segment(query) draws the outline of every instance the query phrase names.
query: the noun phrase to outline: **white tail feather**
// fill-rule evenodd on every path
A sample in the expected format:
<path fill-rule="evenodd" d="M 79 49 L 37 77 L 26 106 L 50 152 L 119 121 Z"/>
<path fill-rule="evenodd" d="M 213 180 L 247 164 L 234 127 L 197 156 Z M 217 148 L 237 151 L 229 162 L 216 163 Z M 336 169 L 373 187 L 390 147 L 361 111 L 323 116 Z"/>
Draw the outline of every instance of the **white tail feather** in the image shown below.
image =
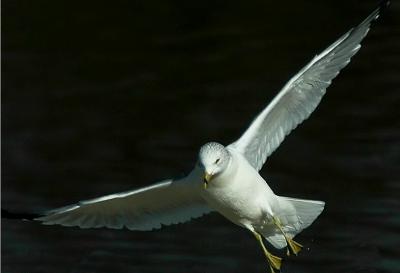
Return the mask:
<path fill-rule="evenodd" d="M 284 231 L 288 237 L 292 238 L 306 228 L 311 225 L 324 209 L 325 202 L 321 201 L 299 199 L 286 197 L 279 197 L 281 211 L 283 211 L 278 215 L 276 215 L 280 220 Z M 274 227 L 268 228 L 270 229 L 265 229 L 262 233 L 266 240 L 274 246 L 274 247 L 279 249 L 284 247 L 287 245 L 284 237 L 279 229 Z"/>
<path fill-rule="evenodd" d="M 283 202 L 288 202 L 294 207 L 297 218 L 294 222 L 291 217 L 288 224 L 290 230 L 290 226 L 292 226 L 292 231 L 289 230 L 289 233 L 296 233 L 293 236 L 297 234 L 312 224 L 319 215 L 320 215 L 324 208 L 326 202 L 320 201 L 300 199 L 285 197 L 280 197 Z"/>

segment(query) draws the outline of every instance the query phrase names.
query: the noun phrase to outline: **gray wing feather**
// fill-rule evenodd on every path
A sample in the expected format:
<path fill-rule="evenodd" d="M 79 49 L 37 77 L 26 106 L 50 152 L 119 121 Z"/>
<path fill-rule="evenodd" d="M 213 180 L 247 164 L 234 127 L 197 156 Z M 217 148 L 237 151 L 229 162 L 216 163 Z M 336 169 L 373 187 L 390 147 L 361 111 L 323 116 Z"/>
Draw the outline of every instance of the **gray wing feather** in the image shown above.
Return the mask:
<path fill-rule="evenodd" d="M 289 133 L 294 129 L 314 111 L 331 82 L 350 61 L 351 57 L 357 53 L 361 46 L 360 43 L 369 31 L 371 22 L 378 18 L 380 9 L 378 8 L 367 17 L 362 23 L 345 34 L 320 54 L 315 57 L 289 81 L 272 101 L 256 118 L 242 136 L 235 142 L 229 145 L 243 154 L 255 169 L 260 170 L 268 157 L 280 144 Z"/>
<path fill-rule="evenodd" d="M 179 180 L 167 180 L 151 186 L 136 190 L 106 196 L 90 200 L 80 202 L 76 204 L 50 211 L 44 216 L 34 219 L 42 222 L 47 225 L 52 225 L 57 224 L 65 226 L 77 226 L 81 228 L 99 228 L 103 227 L 116 229 L 120 229 L 125 227 L 131 230 L 149 230 L 161 228 L 164 225 L 168 225 L 182 223 L 201 216 L 212 211 L 201 198 L 193 183 L 191 183 L 186 178 Z"/>

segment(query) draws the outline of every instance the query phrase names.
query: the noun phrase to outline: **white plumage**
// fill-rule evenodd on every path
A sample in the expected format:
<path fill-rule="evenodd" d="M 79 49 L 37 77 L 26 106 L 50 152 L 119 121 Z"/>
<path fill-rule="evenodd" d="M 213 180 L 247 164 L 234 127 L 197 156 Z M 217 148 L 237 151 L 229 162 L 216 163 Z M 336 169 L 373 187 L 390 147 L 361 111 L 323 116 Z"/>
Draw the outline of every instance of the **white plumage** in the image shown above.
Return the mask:
<path fill-rule="evenodd" d="M 77 204 L 50 211 L 44 216 L 37 219 L 48 225 L 59 224 L 65 226 L 77 226 L 81 228 L 99 228 L 103 227 L 116 229 L 120 229 L 125 227 L 131 230 L 149 230 L 161 228 L 164 225 L 182 223 L 201 216 L 212 211 L 201 198 L 192 181 L 193 177 L 189 176 L 178 180 L 167 180 L 154 185 L 136 190 L 119 193 L 81 202 Z"/>
<path fill-rule="evenodd" d="M 379 17 L 379 9 L 377 9 L 358 26 L 350 30 L 320 54 L 316 56 L 289 81 L 267 107 L 259 114 L 239 140 L 231 145 L 245 155 L 255 169 L 260 170 L 268 157 L 280 144 L 288 134 L 314 111 L 331 82 L 350 61 L 351 57 L 357 53 L 361 46 L 360 43 L 369 31 L 370 23 Z"/>
<path fill-rule="evenodd" d="M 360 48 L 360 43 L 367 33 L 371 22 L 378 17 L 379 9 L 377 9 L 358 26 L 348 32 L 317 56 L 289 81 L 272 101 L 256 118 L 242 136 L 235 142 L 226 147 L 214 142 L 204 145 L 200 150 L 198 163 L 194 169 L 187 177 L 176 180 L 167 180 L 146 188 L 102 197 L 51 211 L 37 219 L 45 224 L 58 224 L 66 226 L 78 226 L 82 228 L 96 228 L 103 227 L 119 229 L 125 227 L 132 230 L 150 230 L 166 225 L 184 222 L 215 210 L 236 224 L 248 229 L 256 234 L 260 234 L 276 248 L 285 247 L 291 238 L 309 226 L 323 210 L 324 202 L 283 197 L 275 195 L 263 178 L 258 173 L 268 157 L 291 131 L 314 111 L 332 80 L 338 75 L 339 71 L 349 63 L 351 58 Z"/>

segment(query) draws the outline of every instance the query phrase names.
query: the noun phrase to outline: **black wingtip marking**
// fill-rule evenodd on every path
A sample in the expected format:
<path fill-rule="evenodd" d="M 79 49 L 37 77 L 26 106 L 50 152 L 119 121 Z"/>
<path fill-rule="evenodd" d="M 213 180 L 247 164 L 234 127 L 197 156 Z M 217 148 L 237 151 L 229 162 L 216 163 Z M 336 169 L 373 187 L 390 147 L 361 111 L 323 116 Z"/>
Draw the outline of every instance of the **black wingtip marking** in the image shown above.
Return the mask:
<path fill-rule="evenodd" d="M 390 4 L 390 0 L 381 0 L 378 5 L 371 14 L 356 27 L 357 28 L 363 27 L 365 26 L 369 26 L 376 21 L 381 17 L 383 13 Z"/>
<path fill-rule="evenodd" d="M 386 8 L 390 5 L 390 0 L 382 0 L 379 5 L 381 10 L 385 9 Z"/>
<path fill-rule="evenodd" d="M 377 18 L 375 19 L 378 19 L 385 11 L 390 4 L 392 2 L 389 0 L 381 0 L 377 8 L 378 14 Z"/>
<path fill-rule="evenodd" d="M 5 219 L 18 220 L 25 220 L 32 221 L 37 218 L 43 216 L 40 214 L 33 213 L 17 212 L 11 212 L 7 210 L 3 209 L 1 209 L 1 218 Z"/>

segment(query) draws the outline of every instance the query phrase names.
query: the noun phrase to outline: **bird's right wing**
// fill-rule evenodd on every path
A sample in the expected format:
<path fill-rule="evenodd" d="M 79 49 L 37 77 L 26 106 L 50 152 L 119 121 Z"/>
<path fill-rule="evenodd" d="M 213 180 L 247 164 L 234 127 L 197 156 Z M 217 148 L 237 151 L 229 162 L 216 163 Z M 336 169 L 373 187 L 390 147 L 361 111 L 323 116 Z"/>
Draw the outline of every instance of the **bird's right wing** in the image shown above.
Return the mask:
<path fill-rule="evenodd" d="M 314 58 L 289 81 L 272 101 L 256 118 L 242 136 L 229 146 L 243 154 L 250 163 L 256 170 L 260 170 L 268 157 L 280 144 L 289 133 L 312 113 L 319 103 L 327 88 L 331 82 L 350 61 L 351 57 L 355 55 L 361 47 L 360 43 L 369 31 L 371 22 L 379 16 L 380 7 L 374 11 L 361 23 L 356 27 L 350 30 L 320 54 Z M 388 2 L 384 2 L 383 6 Z"/>
<path fill-rule="evenodd" d="M 80 202 L 76 204 L 50 211 L 44 216 L 34 219 L 42 222 L 47 225 L 52 225 L 57 224 L 65 226 L 77 226 L 81 228 L 97 228 L 104 227 L 118 229 L 125 227 L 131 230 L 149 230 L 161 228 L 164 225 L 175 224 L 185 222 L 211 212 L 211 210 L 200 197 L 198 187 L 202 183 L 192 183 L 188 177 L 178 180 L 167 180 L 141 189 L 114 194 L 90 200 Z"/>

